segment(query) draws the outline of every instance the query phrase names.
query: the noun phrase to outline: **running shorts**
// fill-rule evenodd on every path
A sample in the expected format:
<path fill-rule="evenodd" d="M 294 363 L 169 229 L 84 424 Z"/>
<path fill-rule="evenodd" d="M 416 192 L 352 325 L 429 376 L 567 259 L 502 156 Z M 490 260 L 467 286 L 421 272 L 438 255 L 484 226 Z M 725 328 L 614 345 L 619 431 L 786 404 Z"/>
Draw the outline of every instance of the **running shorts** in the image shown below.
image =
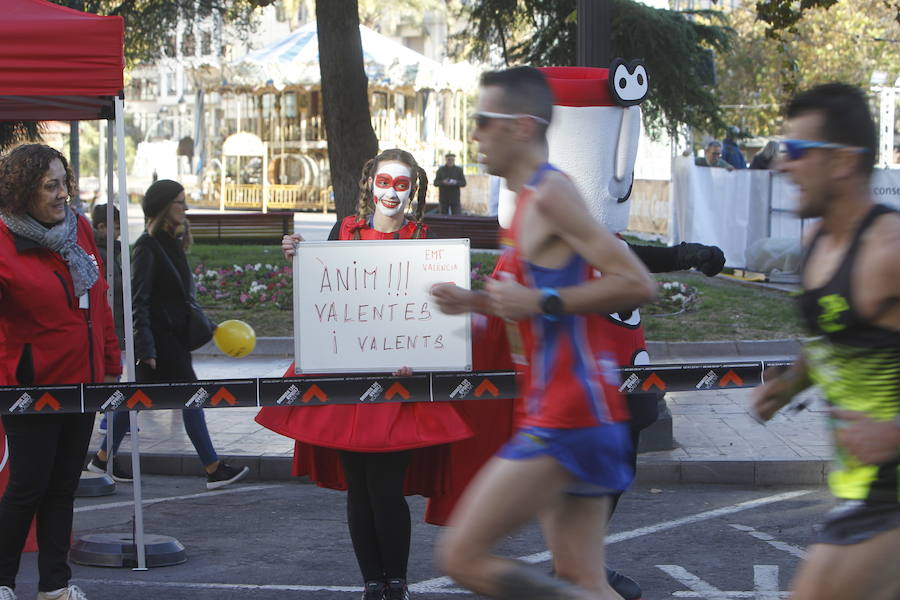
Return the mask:
<path fill-rule="evenodd" d="M 543 455 L 551 456 L 578 480 L 565 493 L 581 496 L 601 496 L 617 494 L 625 490 L 635 477 L 631 463 L 632 445 L 628 423 L 613 423 L 584 428 L 564 429 L 533 427 L 523 427 L 501 448 L 497 455 L 502 458 L 513 460 L 524 460 Z"/>
<path fill-rule="evenodd" d="M 861 500 L 841 500 L 839 504 L 829 511 L 826 515 L 825 520 L 812 543 L 840 545 L 851 545 L 866 541 L 880 534 L 900 527 L 900 503 L 886 502 L 877 502 Z"/>

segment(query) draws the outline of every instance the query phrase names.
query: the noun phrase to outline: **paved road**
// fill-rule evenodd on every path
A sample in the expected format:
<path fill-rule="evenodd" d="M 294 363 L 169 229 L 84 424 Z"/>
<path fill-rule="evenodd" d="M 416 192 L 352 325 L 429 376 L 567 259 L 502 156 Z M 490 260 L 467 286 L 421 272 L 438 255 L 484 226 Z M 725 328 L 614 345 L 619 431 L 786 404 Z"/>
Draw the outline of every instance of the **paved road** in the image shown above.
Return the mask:
<path fill-rule="evenodd" d="M 145 508 L 146 532 L 174 536 L 186 546 L 189 558 L 185 564 L 146 571 L 75 566 L 73 581 L 84 588 L 92 600 L 163 598 L 207 600 L 237 598 L 259 600 L 290 598 L 321 600 L 358 598 L 360 582 L 346 529 L 342 494 L 302 483 L 251 483 L 216 492 L 206 492 L 197 477 L 149 476 L 145 478 L 145 497 L 155 502 Z M 770 600 L 788 597 L 785 591 L 815 524 L 830 503 L 823 488 L 755 488 L 710 485 L 696 486 L 635 487 L 623 500 L 612 524 L 608 548 L 609 562 L 637 578 L 645 588 L 645 599 L 706 598 L 712 600 L 743 598 Z M 430 556 L 439 528 L 422 523 L 423 499 L 411 498 L 414 526 L 410 573 L 414 598 L 452 599 L 464 593 L 437 572 Z M 91 532 L 123 532 L 131 530 L 130 486 L 122 485 L 116 496 L 77 500 L 76 537 Z M 507 540 L 500 550 L 548 569 L 547 554 L 535 526 Z M 36 588 L 35 556 L 27 555 L 19 579 L 19 597 L 30 598 Z"/>

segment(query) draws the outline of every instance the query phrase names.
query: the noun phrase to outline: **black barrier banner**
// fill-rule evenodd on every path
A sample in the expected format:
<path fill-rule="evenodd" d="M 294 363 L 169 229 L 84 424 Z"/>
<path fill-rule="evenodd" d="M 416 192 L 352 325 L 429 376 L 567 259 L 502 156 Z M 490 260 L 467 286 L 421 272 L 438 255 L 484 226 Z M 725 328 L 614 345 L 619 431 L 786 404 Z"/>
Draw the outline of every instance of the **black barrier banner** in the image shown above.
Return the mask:
<path fill-rule="evenodd" d="M 517 397 L 515 372 L 507 371 L 430 373 L 401 377 L 379 374 L 345 376 L 212 380 L 166 383 L 118 383 L 17 387 L 0 387 L 0 414 L 83 412 L 118 410 L 167 410 L 189 408 L 215 408 L 273 406 L 303 406 L 395 402 L 428 402 L 461 400 L 508 399 Z M 672 364 L 647 365 L 620 368 L 621 385 L 619 389 L 624 393 L 702 391 L 754 387 L 761 383 L 764 370 L 770 367 L 784 368 L 793 364 L 788 361 L 760 361 L 755 362 Z"/>
<path fill-rule="evenodd" d="M 731 388 L 754 387 L 761 383 L 762 366 L 760 362 L 725 364 L 651 365 L 639 367 L 625 367 L 620 369 L 622 380 L 619 390 L 626 394 L 646 392 L 654 392 L 726 389 Z"/>
<path fill-rule="evenodd" d="M 48 414 L 57 413 L 86 412 L 82 405 L 82 385 L 71 385 L 18 387 L 3 387 L 0 396 L 0 414 L 11 414 L 34 413 Z"/>
<path fill-rule="evenodd" d="M 436 400 L 450 401 L 455 400 L 471 400 L 497 398 L 512 398 L 517 397 L 516 381 L 514 372 L 474 372 L 470 373 L 433 374 L 433 393 Z"/>
<path fill-rule="evenodd" d="M 363 404 L 387 402 L 426 402 L 432 400 L 431 394 L 430 375 L 426 374 L 403 377 L 395 377 L 377 374 L 366 376 L 289 378 L 261 379 L 259 393 L 260 406 L 281 406 L 343 404 Z"/>
<path fill-rule="evenodd" d="M 84 384 L 84 403 L 86 412 L 116 410 L 145 410 L 250 406 L 258 406 L 257 397 L 257 379 L 242 379 L 238 380 L 208 380 L 193 382 L 153 383 L 128 383 Z"/>

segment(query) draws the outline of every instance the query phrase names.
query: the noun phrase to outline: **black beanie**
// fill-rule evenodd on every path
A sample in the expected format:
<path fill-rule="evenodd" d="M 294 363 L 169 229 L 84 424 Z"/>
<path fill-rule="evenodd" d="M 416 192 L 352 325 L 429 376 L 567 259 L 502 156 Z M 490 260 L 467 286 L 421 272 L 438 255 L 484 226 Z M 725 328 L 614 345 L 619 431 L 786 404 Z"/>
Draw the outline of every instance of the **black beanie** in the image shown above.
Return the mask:
<path fill-rule="evenodd" d="M 162 213 L 175 199 L 184 189 L 182 185 L 175 181 L 162 179 L 155 182 L 148 188 L 142 200 L 141 205 L 146 219 L 151 219 Z"/>

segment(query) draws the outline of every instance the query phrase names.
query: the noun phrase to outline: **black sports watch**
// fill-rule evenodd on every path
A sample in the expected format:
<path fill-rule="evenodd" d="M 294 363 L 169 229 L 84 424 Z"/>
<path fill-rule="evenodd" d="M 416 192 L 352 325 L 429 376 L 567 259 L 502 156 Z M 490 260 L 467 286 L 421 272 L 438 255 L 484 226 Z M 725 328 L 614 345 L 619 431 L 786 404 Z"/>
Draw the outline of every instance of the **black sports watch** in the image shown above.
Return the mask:
<path fill-rule="evenodd" d="M 556 321 L 563 315 L 563 304 L 560 296 L 557 290 L 553 288 L 541 288 L 542 294 L 539 305 L 544 317 L 549 320 Z"/>

